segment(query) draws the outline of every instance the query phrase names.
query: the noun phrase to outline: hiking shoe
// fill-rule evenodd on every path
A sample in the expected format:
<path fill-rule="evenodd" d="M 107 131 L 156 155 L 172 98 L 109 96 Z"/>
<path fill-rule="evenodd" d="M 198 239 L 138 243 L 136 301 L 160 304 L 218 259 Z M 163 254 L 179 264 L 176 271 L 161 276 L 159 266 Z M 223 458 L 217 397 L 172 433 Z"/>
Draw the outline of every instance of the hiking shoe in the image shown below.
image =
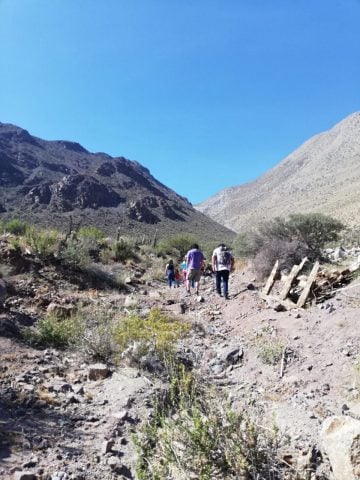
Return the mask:
<path fill-rule="evenodd" d="M 223 297 L 227 300 L 231 299 L 230 298 L 228 294 Z"/>

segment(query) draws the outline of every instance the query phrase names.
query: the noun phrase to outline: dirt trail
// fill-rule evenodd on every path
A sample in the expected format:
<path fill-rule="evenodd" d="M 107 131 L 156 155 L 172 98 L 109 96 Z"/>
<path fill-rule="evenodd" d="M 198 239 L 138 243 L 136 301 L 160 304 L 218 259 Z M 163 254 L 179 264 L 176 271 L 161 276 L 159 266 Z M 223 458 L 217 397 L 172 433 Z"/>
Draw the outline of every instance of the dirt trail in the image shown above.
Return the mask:
<path fill-rule="evenodd" d="M 149 286 L 146 292 L 132 294 L 143 311 L 155 306 L 199 325 L 184 342 L 184 347 L 193 354 L 198 372 L 224 391 L 235 409 L 242 409 L 261 420 L 263 426 L 276 424 L 282 432 L 292 438 L 291 450 L 295 449 L 305 455 L 313 448 L 320 449 L 319 433 L 323 419 L 345 411 L 353 415 L 360 415 L 359 382 L 356 366 L 359 354 L 360 336 L 358 309 L 360 304 L 360 287 L 354 288 L 320 306 L 288 312 L 276 312 L 268 308 L 259 297 L 251 272 L 238 272 L 230 277 L 230 299 L 219 298 L 214 292 L 214 280 L 208 277 L 201 286 L 202 302 L 194 296 L 185 297 L 185 288 L 169 289 L 163 284 Z M 134 449 L 130 438 L 149 413 L 151 393 L 161 384 L 149 375 L 134 368 L 117 367 L 110 378 L 91 382 L 88 377 L 88 367 L 75 353 L 52 350 L 36 350 L 10 338 L 0 337 L 0 475 L 4 480 L 13 478 L 16 471 L 34 472 L 37 479 L 65 480 L 134 478 Z M 111 304 L 124 305 L 124 294 L 111 294 Z M 286 360 L 281 369 L 281 357 L 286 346 Z M 229 354 L 234 354 L 234 361 L 228 362 Z"/>

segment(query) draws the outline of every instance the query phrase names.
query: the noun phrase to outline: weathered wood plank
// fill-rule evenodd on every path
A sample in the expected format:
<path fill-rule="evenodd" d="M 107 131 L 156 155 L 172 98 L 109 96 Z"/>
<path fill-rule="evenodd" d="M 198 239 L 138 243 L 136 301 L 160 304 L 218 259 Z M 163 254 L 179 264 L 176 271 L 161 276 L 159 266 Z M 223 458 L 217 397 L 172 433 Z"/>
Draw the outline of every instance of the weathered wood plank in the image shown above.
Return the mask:
<path fill-rule="evenodd" d="M 271 307 L 271 304 L 277 305 L 275 304 L 277 303 L 281 305 L 287 310 L 289 310 L 294 308 L 298 308 L 296 303 L 295 303 L 289 299 L 281 300 L 276 296 L 270 295 L 264 295 L 261 291 L 260 294 L 260 298 L 261 298 L 266 301 Z"/>
<path fill-rule="evenodd" d="M 280 300 L 285 300 L 295 280 L 297 275 L 299 274 L 307 260 L 308 260 L 307 257 L 303 258 L 303 259 L 299 265 L 294 265 L 289 275 L 279 296 Z"/>
<path fill-rule="evenodd" d="M 276 261 L 273 268 L 263 289 L 262 293 L 265 295 L 266 295 L 270 292 L 273 285 L 275 281 L 275 279 L 279 271 L 279 260 L 276 260 Z"/>
<path fill-rule="evenodd" d="M 314 265 L 310 274 L 308 278 L 307 284 L 301 294 L 299 298 L 297 303 L 297 307 L 302 308 L 306 302 L 312 286 L 314 282 L 319 269 L 319 263 L 317 260 Z"/>

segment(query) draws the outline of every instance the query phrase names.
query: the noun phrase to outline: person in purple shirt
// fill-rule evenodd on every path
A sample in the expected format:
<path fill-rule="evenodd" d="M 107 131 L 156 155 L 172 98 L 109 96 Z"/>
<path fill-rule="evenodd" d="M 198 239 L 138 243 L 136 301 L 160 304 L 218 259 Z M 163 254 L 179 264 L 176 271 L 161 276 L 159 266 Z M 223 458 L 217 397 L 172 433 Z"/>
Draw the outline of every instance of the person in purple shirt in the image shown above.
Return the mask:
<path fill-rule="evenodd" d="M 199 293 L 199 284 L 201 273 L 201 269 L 204 263 L 204 258 L 205 258 L 198 245 L 194 244 L 188 252 L 186 256 L 187 262 L 187 272 L 186 285 L 187 293 L 190 294 L 190 287 L 191 281 L 194 281 L 196 295 L 200 294 Z"/>

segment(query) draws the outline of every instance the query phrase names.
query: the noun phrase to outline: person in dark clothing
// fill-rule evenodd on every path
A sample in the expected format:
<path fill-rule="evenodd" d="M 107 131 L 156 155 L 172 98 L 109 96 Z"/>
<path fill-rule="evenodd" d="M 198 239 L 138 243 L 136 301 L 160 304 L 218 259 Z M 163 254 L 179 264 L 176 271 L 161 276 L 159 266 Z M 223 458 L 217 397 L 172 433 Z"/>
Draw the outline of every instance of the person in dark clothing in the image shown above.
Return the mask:
<path fill-rule="evenodd" d="M 167 278 L 169 289 L 170 287 L 171 289 L 173 282 L 175 287 L 175 269 L 173 260 L 169 260 L 168 264 L 166 266 L 165 270 L 165 274 Z"/>

